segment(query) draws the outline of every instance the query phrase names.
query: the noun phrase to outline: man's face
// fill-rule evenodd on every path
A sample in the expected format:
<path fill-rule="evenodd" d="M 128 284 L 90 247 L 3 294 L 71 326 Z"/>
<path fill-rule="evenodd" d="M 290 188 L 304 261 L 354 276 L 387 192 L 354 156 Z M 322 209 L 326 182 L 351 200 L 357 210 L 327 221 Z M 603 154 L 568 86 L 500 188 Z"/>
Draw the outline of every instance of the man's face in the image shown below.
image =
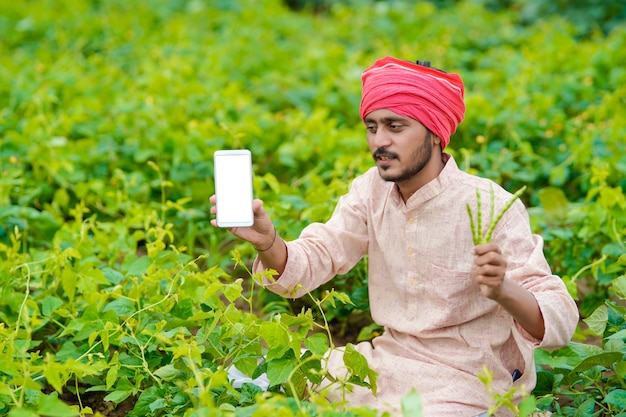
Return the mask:
<path fill-rule="evenodd" d="M 365 121 L 367 132 L 368 145 L 381 176 L 384 180 L 399 183 L 411 180 L 419 174 L 431 159 L 433 148 L 433 135 L 429 133 L 426 127 L 415 119 L 399 115 L 386 109 L 381 109 L 372 112 L 366 116 Z"/>

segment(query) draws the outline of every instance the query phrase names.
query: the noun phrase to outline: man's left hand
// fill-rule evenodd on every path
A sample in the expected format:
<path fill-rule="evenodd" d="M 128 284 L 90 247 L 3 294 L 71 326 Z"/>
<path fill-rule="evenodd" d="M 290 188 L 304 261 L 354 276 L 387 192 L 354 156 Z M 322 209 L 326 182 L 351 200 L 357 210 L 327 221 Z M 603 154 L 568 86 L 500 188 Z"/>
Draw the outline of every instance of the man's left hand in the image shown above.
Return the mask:
<path fill-rule="evenodd" d="M 507 265 L 506 259 L 503 256 L 499 247 L 494 242 L 474 246 L 474 263 L 471 271 L 471 275 L 474 280 L 479 286 L 482 294 L 486 297 L 497 301 L 501 294 Z"/>

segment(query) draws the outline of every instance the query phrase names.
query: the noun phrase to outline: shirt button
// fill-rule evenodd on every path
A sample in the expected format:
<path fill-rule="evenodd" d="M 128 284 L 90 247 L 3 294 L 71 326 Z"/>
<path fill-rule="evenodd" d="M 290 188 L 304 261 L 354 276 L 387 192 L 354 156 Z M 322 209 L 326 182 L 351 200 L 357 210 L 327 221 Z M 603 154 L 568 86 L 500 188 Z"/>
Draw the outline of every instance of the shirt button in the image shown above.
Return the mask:
<path fill-rule="evenodd" d="M 413 224 L 415 222 L 415 218 L 414 217 L 410 217 L 408 220 L 408 221 L 409 224 Z"/>
<path fill-rule="evenodd" d="M 414 248 L 410 247 L 412 248 L 408 248 L 408 251 L 407 251 L 409 255 L 414 253 Z"/>

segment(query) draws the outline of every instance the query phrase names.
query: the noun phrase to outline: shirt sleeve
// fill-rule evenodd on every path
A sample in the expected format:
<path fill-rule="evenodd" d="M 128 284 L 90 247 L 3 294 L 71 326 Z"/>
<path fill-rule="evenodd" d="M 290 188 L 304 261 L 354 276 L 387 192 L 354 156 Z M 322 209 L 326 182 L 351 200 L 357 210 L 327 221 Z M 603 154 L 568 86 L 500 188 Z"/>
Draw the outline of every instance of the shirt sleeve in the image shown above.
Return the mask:
<path fill-rule="evenodd" d="M 516 326 L 521 335 L 533 346 L 549 350 L 564 346 L 570 341 L 578 322 L 579 317 L 577 305 L 569 294 L 561 278 L 553 274 L 543 252 L 543 238 L 531 232 L 528 214 L 523 204 L 518 200 L 509 209 L 496 229 L 494 239 L 500 246 L 507 261 L 507 268 L 506 279 L 511 279 L 532 293 L 538 304 L 544 320 L 545 332 L 542 340 L 538 340 L 530 335 L 518 323 Z"/>
<path fill-rule="evenodd" d="M 277 281 L 271 282 L 265 280 L 264 285 L 271 291 L 284 296 L 294 298 L 300 297 L 332 279 L 335 275 L 347 273 L 367 252 L 368 244 L 367 211 L 367 200 L 363 198 L 362 190 L 367 189 L 367 178 L 363 176 L 355 179 L 352 184 L 348 193 L 340 198 L 331 218 L 327 223 L 313 223 L 305 228 L 298 239 L 286 243 L 287 247 L 288 257 L 285 269 Z M 266 267 L 256 258 L 253 267 L 253 272 L 262 272 Z"/>

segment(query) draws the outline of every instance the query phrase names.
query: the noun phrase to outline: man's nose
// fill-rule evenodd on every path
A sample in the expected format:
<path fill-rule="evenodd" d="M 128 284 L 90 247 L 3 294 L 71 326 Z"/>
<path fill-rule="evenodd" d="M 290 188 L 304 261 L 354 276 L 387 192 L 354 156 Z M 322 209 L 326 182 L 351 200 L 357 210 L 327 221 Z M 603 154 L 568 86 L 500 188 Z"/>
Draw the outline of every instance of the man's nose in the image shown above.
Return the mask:
<path fill-rule="evenodd" d="M 379 127 L 373 135 L 373 138 L 372 143 L 376 149 L 381 148 L 388 147 L 391 143 L 391 138 L 390 134 L 385 130 L 387 129 L 380 129 Z"/>

